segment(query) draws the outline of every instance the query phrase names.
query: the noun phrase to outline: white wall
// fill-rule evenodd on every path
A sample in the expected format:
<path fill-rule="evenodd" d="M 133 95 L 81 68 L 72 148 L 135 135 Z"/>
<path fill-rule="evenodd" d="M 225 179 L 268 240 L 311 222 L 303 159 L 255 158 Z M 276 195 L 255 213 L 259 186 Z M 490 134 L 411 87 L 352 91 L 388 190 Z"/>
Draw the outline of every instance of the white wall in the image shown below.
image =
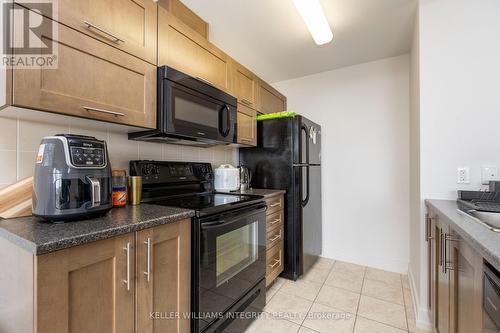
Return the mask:
<path fill-rule="evenodd" d="M 8 110 L 0 110 L 0 188 L 32 175 L 34 171 L 34 162 L 39 143 L 42 137 L 62 133 L 70 133 L 95 136 L 99 139 L 107 141 L 110 160 L 113 168 L 120 168 L 129 169 L 128 161 L 138 159 L 181 161 L 208 162 L 217 166 L 224 163 L 238 164 L 237 148 L 223 146 L 211 148 L 200 148 L 176 145 L 129 141 L 126 132 L 128 128 L 107 123 L 23 109 L 20 117 L 16 116 L 16 112 L 11 112 L 12 108 Z M 23 120 L 28 113 L 30 120 Z M 4 118 L 7 113 L 10 118 Z"/>
<path fill-rule="evenodd" d="M 409 257 L 409 64 L 409 57 L 405 55 L 276 83 L 275 87 L 287 95 L 289 110 L 295 111 L 322 125 L 322 150 L 323 160 L 322 177 L 323 199 L 323 256 L 400 272 L 407 272 Z"/>

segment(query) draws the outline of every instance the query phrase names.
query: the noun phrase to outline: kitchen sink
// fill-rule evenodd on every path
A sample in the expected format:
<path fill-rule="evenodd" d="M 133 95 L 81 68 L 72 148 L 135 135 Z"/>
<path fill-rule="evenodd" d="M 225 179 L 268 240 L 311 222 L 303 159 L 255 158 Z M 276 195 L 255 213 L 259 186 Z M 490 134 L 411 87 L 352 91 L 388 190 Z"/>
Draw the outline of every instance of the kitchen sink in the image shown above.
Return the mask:
<path fill-rule="evenodd" d="M 467 216 L 491 230 L 495 232 L 500 232 L 500 213 L 485 212 L 474 210 L 466 210 L 458 209 L 459 212 Z"/>

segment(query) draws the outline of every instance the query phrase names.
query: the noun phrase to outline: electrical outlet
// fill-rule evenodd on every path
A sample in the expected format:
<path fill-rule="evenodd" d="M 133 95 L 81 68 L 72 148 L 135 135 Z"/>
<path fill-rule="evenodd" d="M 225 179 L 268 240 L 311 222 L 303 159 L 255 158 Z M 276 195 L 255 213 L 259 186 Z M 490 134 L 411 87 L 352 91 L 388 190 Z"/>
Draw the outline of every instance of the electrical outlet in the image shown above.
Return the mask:
<path fill-rule="evenodd" d="M 457 170 L 457 183 L 460 184 L 469 184 L 470 182 L 470 171 L 469 167 L 458 167 Z"/>
<path fill-rule="evenodd" d="M 481 178 L 482 176 L 482 184 L 484 185 L 488 185 L 490 181 L 498 180 L 497 175 L 497 167 L 494 167 L 489 166 L 485 167 L 482 167 Z"/>

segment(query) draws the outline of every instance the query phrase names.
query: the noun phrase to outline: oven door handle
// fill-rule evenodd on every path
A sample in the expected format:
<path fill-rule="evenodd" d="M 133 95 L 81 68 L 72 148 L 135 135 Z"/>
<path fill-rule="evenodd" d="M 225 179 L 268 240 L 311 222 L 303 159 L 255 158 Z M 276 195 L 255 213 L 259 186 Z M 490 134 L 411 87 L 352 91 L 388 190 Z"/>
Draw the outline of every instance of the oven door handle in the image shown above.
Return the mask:
<path fill-rule="evenodd" d="M 266 211 L 266 207 L 264 207 L 254 210 L 253 210 L 245 214 L 237 215 L 233 218 L 226 220 L 224 219 L 211 222 L 202 222 L 201 225 L 202 229 L 220 228 L 220 227 L 232 224 L 233 223 L 249 217 L 250 216 Z"/>

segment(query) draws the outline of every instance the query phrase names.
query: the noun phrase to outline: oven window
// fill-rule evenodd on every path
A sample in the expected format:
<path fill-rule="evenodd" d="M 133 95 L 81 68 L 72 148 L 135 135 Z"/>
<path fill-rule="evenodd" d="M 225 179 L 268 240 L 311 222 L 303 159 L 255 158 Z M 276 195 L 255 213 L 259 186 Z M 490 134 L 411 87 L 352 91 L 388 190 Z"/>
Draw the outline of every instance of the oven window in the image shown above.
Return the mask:
<path fill-rule="evenodd" d="M 258 259 L 258 221 L 240 228 L 224 234 L 217 237 L 216 242 L 216 271 L 217 287 L 228 280 L 253 263 Z"/>
<path fill-rule="evenodd" d="M 176 119 L 184 121 L 191 123 L 196 123 L 203 126 L 207 126 L 213 128 L 218 128 L 218 105 L 214 104 L 209 106 L 186 99 L 181 96 L 175 96 L 174 102 L 175 104 L 175 115 Z M 208 103 L 204 102 L 207 104 L 212 104 Z"/>

